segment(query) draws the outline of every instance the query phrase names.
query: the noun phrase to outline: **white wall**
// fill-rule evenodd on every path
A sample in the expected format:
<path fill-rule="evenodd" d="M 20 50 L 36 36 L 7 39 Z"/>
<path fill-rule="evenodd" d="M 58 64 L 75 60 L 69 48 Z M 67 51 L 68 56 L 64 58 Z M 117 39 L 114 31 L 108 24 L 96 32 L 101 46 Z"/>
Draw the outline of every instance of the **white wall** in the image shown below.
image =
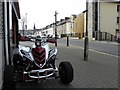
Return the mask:
<path fill-rule="evenodd" d="M 93 32 L 93 13 L 92 12 L 93 12 L 93 8 L 92 8 L 92 2 L 89 2 L 89 5 L 88 5 L 88 37 L 89 39 L 92 39 L 92 32 Z M 86 15 L 85 15 L 85 20 L 86 20 Z M 85 25 L 86 25 L 86 22 L 85 22 Z M 85 31 L 86 31 L 86 28 L 85 28 Z M 85 26 L 86 27 L 86 26 Z"/>
<path fill-rule="evenodd" d="M 66 24 L 66 34 L 71 34 L 72 30 L 71 32 L 71 24 L 72 23 L 68 22 Z"/>
<path fill-rule="evenodd" d="M 53 27 L 48 29 L 47 28 L 48 34 L 53 35 L 54 33 Z"/>

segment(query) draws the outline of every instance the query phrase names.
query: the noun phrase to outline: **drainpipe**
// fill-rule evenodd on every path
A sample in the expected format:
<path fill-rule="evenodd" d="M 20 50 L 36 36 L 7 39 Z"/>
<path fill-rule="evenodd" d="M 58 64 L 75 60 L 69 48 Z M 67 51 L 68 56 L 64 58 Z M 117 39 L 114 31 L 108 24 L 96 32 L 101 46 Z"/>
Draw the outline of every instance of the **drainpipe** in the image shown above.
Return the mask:
<path fill-rule="evenodd" d="M 55 39 L 56 41 L 55 46 L 57 46 L 57 14 L 58 14 L 56 10 L 55 12 L 55 16 L 54 14 L 55 18 Z"/>
<path fill-rule="evenodd" d="M 98 42 L 100 39 L 100 0 L 98 0 L 98 25 L 97 30 L 98 28 L 97 32 L 98 30 Z"/>
<path fill-rule="evenodd" d="M 120 31 L 120 0 L 118 4 L 119 5 L 119 9 L 118 13 L 119 21 L 118 25 L 119 33 Z"/>
<path fill-rule="evenodd" d="M 9 9 L 10 9 L 9 6 L 10 2 L 6 2 L 7 4 L 7 31 L 8 29 L 7 33 L 7 37 L 8 43 L 7 41 L 8 45 L 8 54 L 9 64 L 11 65 L 12 64 L 11 61 L 11 54 L 10 50 L 11 52 L 10 47 L 11 49 L 10 44 L 10 22 Z"/>
<path fill-rule="evenodd" d="M 8 65 L 9 64 L 8 61 L 9 57 L 8 59 L 8 41 L 7 38 L 8 32 L 7 28 L 8 30 L 7 23 L 8 25 L 7 16 L 7 1 L 5 0 L 4 1 L 3 5 L 4 3 L 3 7 L 4 5 L 3 9 L 4 7 L 4 48 L 5 54 L 4 52 L 5 56 L 5 64 Z"/>

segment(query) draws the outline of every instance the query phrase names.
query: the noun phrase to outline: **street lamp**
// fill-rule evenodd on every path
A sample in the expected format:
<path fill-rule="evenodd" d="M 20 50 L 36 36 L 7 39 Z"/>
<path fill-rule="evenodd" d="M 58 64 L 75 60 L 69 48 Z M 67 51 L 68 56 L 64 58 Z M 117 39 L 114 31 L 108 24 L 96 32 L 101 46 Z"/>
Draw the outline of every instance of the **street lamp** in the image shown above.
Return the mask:
<path fill-rule="evenodd" d="M 24 28 L 24 22 L 23 20 L 22 24 L 23 36 L 24 36 L 25 29 Z"/>
<path fill-rule="evenodd" d="M 25 34 L 25 29 L 27 29 L 27 14 L 26 12 L 25 17 L 23 16 L 21 20 L 23 33 L 23 37 Z"/>
<path fill-rule="evenodd" d="M 25 28 L 27 31 L 27 12 L 25 15 L 25 19 L 26 25 L 25 23 Z"/>
<path fill-rule="evenodd" d="M 56 10 L 55 12 L 55 16 L 54 14 L 55 18 L 55 39 L 56 41 L 55 46 L 57 46 L 57 14 L 58 14 Z"/>

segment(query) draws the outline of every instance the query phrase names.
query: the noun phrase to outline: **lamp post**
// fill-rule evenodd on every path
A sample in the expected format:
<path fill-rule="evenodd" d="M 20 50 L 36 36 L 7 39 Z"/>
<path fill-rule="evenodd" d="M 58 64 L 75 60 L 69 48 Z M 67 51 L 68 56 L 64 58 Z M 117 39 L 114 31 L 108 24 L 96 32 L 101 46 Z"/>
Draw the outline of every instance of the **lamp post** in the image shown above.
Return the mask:
<path fill-rule="evenodd" d="M 22 24 L 23 36 L 25 35 L 25 29 L 27 29 L 27 14 L 26 12 L 25 16 L 22 17 L 21 22 Z"/>
<path fill-rule="evenodd" d="M 55 12 L 55 16 L 54 14 L 55 18 L 55 39 L 56 41 L 55 46 L 57 46 L 57 14 L 58 14 L 56 10 Z"/>
<path fill-rule="evenodd" d="M 24 26 L 24 22 L 23 20 L 22 25 L 23 35 L 24 37 L 24 32 L 25 30 Z"/>
<path fill-rule="evenodd" d="M 88 1 L 86 0 L 86 31 L 85 35 L 84 48 L 84 61 L 87 61 L 88 59 L 88 54 L 89 44 L 88 40 L 89 42 L 88 35 Z"/>
<path fill-rule="evenodd" d="M 98 18 L 97 16 L 98 21 L 98 25 L 97 30 L 98 28 L 97 32 L 98 30 L 98 41 L 100 41 L 100 0 L 98 0 L 98 4 L 97 2 L 98 10 L 97 8 L 98 14 Z"/>
<path fill-rule="evenodd" d="M 25 28 L 27 31 L 27 12 L 25 15 L 25 19 L 26 25 L 25 23 Z"/>

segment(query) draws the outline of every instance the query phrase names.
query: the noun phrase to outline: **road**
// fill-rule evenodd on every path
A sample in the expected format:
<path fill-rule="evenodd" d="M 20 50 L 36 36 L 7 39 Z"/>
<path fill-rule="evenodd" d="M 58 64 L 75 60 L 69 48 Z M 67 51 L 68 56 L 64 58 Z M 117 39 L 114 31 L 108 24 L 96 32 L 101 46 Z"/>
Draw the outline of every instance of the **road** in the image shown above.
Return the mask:
<path fill-rule="evenodd" d="M 118 56 L 118 50 L 120 49 L 120 45 L 119 47 L 118 43 L 114 42 L 112 42 L 108 41 L 110 42 L 102 41 L 89 40 L 89 49 L 101 52 L 108 54 L 109 54 L 113 55 Z M 77 46 L 83 48 L 84 48 L 84 40 L 82 40 L 70 38 L 69 41 L 70 43 L 69 44 L 73 46 Z M 59 44 L 66 45 L 67 39 L 65 38 L 61 39 L 59 39 L 58 42 L 58 46 Z"/>

